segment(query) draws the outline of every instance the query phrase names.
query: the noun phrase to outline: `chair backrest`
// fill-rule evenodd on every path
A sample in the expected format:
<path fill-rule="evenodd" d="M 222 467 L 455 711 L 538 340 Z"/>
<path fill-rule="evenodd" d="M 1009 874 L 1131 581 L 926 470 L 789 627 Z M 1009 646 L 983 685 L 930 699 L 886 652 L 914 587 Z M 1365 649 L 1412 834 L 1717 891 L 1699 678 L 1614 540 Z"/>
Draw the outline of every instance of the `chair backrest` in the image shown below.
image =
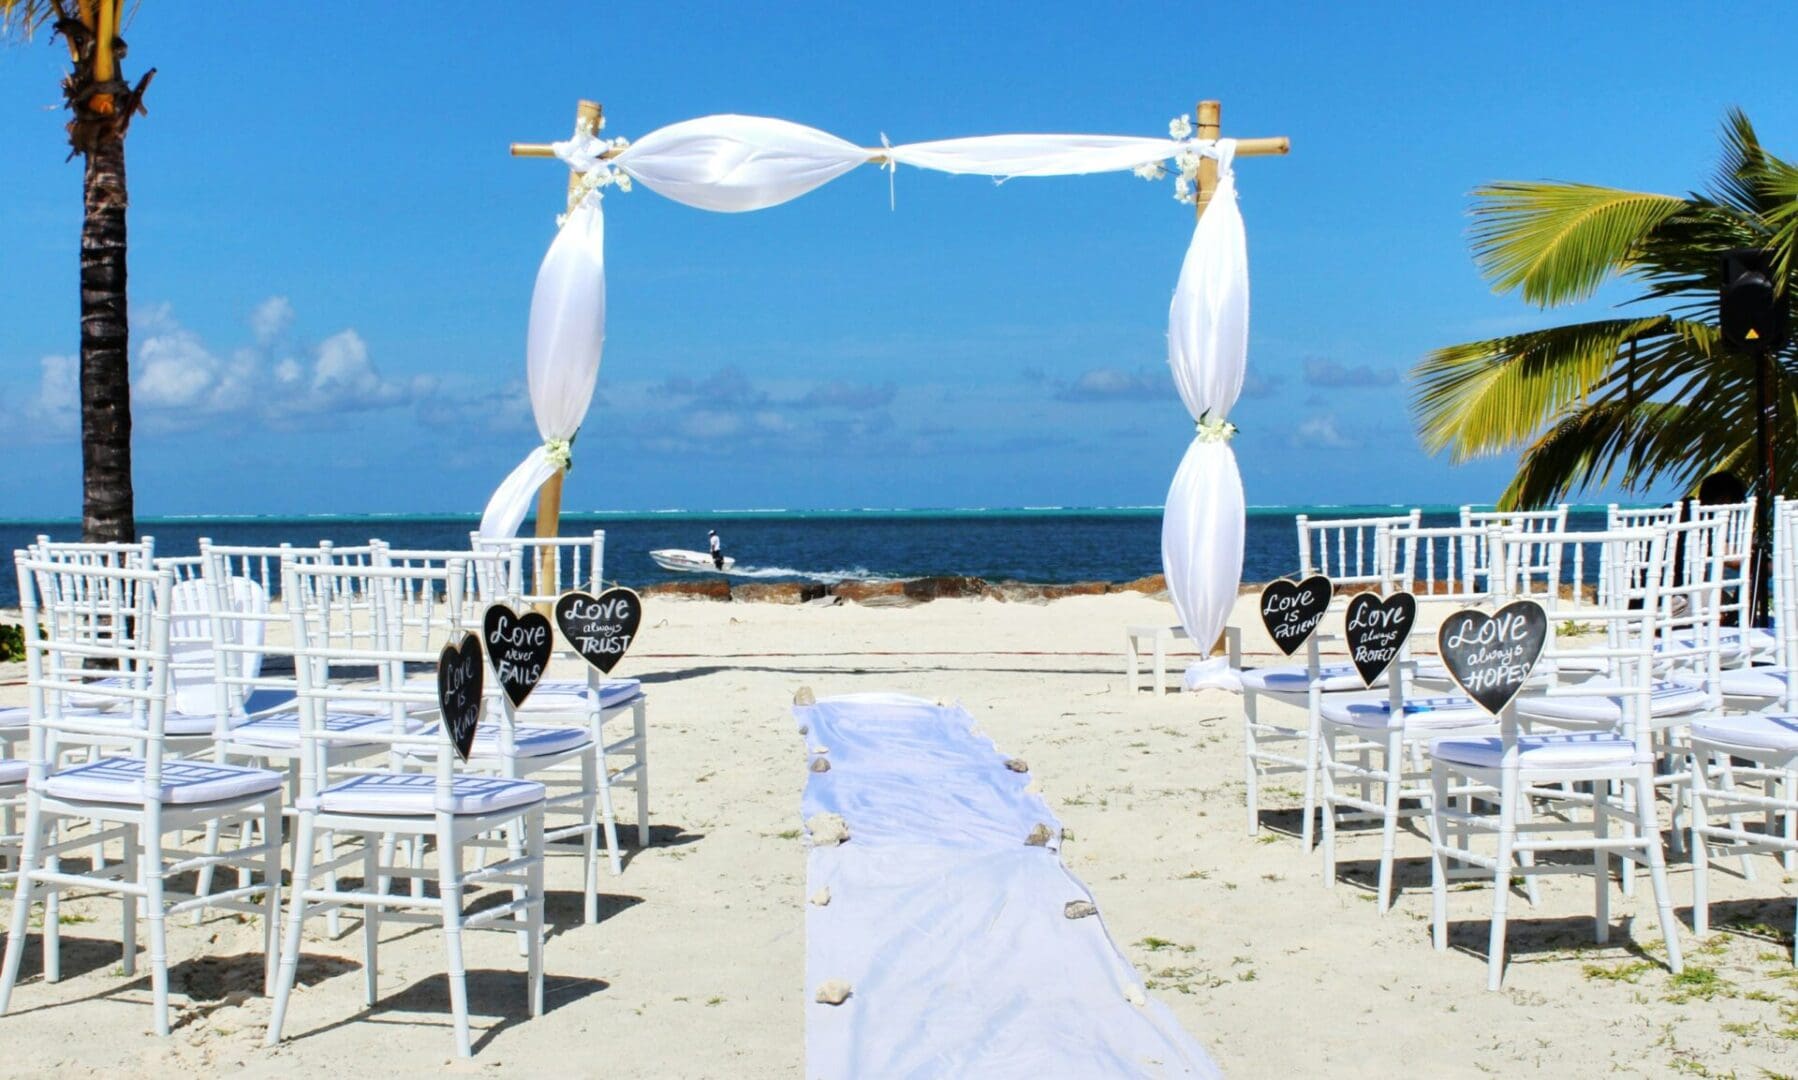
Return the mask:
<path fill-rule="evenodd" d="M 1481 563 L 1482 553 L 1503 548 L 1492 543 L 1493 528 L 1488 526 L 1422 526 L 1385 532 L 1381 541 L 1396 550 L 1382 562 L 1392 568 L 1393 587 L 1412 592 L 1420 598 L 1478 603 L 1494 596 L 1489 565 Z M 1497 579 L 1502 583 L 1505 578 L 1502 572 Z"/>
<path fill-rule="evenodd" d="M 1473 574 L 1493 593 L 1532 597 L 1551 607 L 1558 606 L 1563 565 L 1563 544 L 1559 535 L 1565 532 L 1568 508 L 1564 503 L 1552 509 L 1529 511 L 1482 510 L 1463 505 L 1460 510 L 1461 525 L 1469 527 L 1501 528 L 1521 541 L 1512 545 L 1512 561 L 1508 561 L 1505 570 L 1510 576 L 1508 580 L 1496 582 L 1489 581 L 1491 553 L 1483 539 L 1475 542 Z"/>
<path fill-rule="evenodd" d="M 1317 574 L 1328 576 L 1336 586 L 1366 585 L 1383 591 L 1391 589 L 1397 570 L 1388 560 L 1396 556 L 1398 548 L 1384 540 L 1391 531 L 1419 527 L 1422 510 L 1414 509 L 1403 515 L 1349 518 L 1313 519 L 1307 515 L 1298 515 L 1296 519 L 1301 578 Z"/>
<path fill-rule="evenodd" d="M 170 686 L 170 623 L 174 586 L 173 572 L 141 566 L 111 566 L 34 557 L 29 551 L 14 553 L 23 613 L 31 735 L 31 783 L 41 784 L 67 744 L 120 747 L 145 762 L 146 797 L 160 788 L 165 712 Z M 95 636 L 88 627 L 102 617 L 114 620 L 109 635 Z M 81 709 L 64 709 L 63 700 L 76 693 L 91 705 Z M 95 667 L 106 668 L 106 678 L 94 680 Z M 91 708 L 108 709 L 107 717 L 94 717 Z"/>
<path fill-rule="evenodd" d="M 596 594 L 603 590 L 604 552 L 605 532 L 595 529 L 590 536 L 489 538 L 471 531 L 471 549 L 478 552 L 504 551 L 514 547 L 522 549 L 523 576 L 516 595 L 519 602 L 525 604 L 553 603 L 561 594 L 572 589 L 582 589 Z"/>
<path fill-rule="evenodd" d="M 300 796 L 315 795 L 323 776 L 324 751 L 334 742 L 385 743 L 397 753 L 403 749 L 435 759 L 432 774 L 420 782 L 434 784 L 439 809 L 447 809 L 458 759 L 449 735 L 441 722 L 423 728 L 411 723 L 410 714 L 437 706 L 436 679 L 408 682 L 405 665 L 436 665 L 440 648 L 454 639 L 449 634 L 430 642 L 410 642 L 412 628 L 401 622 L 410 595 L 459 596 L 466 575 L 465 563 L 431 566 L 401 565 L 368 567 L 292 562 L 283 567 L 284 587 L 289 593 L 330 595 L 348 590 L 351 578 L 360 576 L 358 587 L 366 589 L 374 622 L 372 644 L 321 635 L 318 608 L 297 604 L 290 612 L 302 743 L 313 752 L 301 754 Z M 323 721 L 333 702 L 342 700 L 371 701 L 386 705 L 390 723 L 333 733 Z M 335 669 L 350 668 L 362 673 L 373 667 L 378 680 L 374 687 L 335 677 Z M 510 751 L 512 731 L 502 718 L 501 744 Z"/>
<path fill-rule="evenodd" d="M 1774 504 L 1770 576 L 1770 614 L 1775 643 L 1775 662 L 1789 671 L 1798 663 L 1798 501 L 1779 498 Z M 1786 709 L 1798 709 L 1798 680 L 1788 679 Z"/>
<path fill-rule="evenodd" d="M 1563 634 L 1552 617 L 1542 661 L 1551 673 L 1569 662 L 1597 662 L 1610 680 L 1552 686 L 1544 692 L 1552 696 L 1613 698 L 1621 701 L 1622 711 L 1619 733 L 1635 741 L 1638 755 L 1652 755 L 1651 707 L 1656 659 L 1655 648 L 1668 541 L 1666 529 L 1614 529 L 1601 532 L 1566 532 L 1564 541 L 1594 546 L 1599 556 L 1598 563 L 1610 580 L 1600 582 L 1600 594 L 1611 602 L 1579 610 L 1577 622 L 1602 628 L 1603 641 L 1578 640 Z M 1517 534 L 1506 542 L 1520 547 L 1530 542 Z"/>
<path fill-rule="evenodd" d="M 376 544 L 376 569 L 402 570 L 400 575 L 384 575 L 397 608 L 390 616 L 384 643 L 390 648 L 417 649 L 432 641 L 440 643 L 451 634 L 467 628 L 478 630 L 485 605 L 498 601 L 516 603 L 515 587 L 522 577 L 520 549 L 514 547 L 501 551 L 432 550 L 398 549 Z M 403 571 L 418 571 L 412 577 Z"/>
<path fill-rule="evenodd" d="M 133 601 L 134 587 L 106 575 L 89 576 L 74 575 L 58 579 L 59 589 L 39 598 L 43 608 L 64 612 L 67 618 L 63 625 L 69 633 L 85 633 L 95 641 L 107 641 L 125 622 L 125 614 Z M 76 570 L 126 568 L 152 570 L 154 543 L 150 537 L 135 543 L 56 542 L 41 534 L 26 551 L 31 558 Z"/>
<path fill-rule="evenodd" d="M 1723 615 L 1730 605 L 1739 605 L 1740 598 L 1726 595 L 1725 588 L 1741 586 L 1740 560 L 1734 557 L 1730 520 L 1720 516 L 1679 522 L 1667 527 L 1667 560 L 1662 570 L 1656 621 L 1656 669 L 1661 677 L 1682 676 L 1681 682 L 1697 681 L 1704 687 L 1711 710 L 1723 708 L 1720 675 L 1723 653 Z M 1738 652 L 1744 641 L 1738 638 Z"/>

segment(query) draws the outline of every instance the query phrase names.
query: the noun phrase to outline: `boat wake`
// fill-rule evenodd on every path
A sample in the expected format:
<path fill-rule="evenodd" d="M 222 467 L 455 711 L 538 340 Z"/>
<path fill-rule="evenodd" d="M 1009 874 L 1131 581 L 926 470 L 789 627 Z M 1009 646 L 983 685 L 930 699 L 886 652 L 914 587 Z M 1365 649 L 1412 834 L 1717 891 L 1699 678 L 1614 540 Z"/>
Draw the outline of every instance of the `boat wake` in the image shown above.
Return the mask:
<path fill-rule="evenodd" d="M 905 580 L 895 576 L 879 574 L 861 567 L 826 571 L 812 571 L 783 567 L 754 567 L 739 565 L 725 572 L 723 576 L 734 578 L 767 579 L 794 579 L 827 584 L 836 584 L 849 581 L 880 583 Z"/>

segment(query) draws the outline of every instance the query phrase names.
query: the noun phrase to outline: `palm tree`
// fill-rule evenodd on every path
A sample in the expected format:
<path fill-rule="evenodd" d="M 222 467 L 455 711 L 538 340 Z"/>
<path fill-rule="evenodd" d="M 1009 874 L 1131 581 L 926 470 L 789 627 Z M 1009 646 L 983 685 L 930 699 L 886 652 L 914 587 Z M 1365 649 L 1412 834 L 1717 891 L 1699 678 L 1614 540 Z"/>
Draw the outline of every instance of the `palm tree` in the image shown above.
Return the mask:
<path fill-rule="evenodd" d="M 119 69 L 127 48 L 118 36 L 124 0 L 0 0 L 0 34 L 27 39 L 46 25 L 68 45 L 73 68 L 63 81 L 65 103 L 73 115 L 67 126 L 72 153 L 84 156 L 84 216 L 80 245 L 80 369 L 84 498 L 83 529 L 86 540 L 127 541 L 135 538 L 130 439 L 131 425 L 128 353 L 126 187 L 124 141 L 131 119 L 142 110 L 141 99 L 155 72 L 152 68 L 132 87 Z"/>
<path fill-rule="evenodd" d="M 1414 368 L 1413 408 L 1424 447 L 1456 462 L 1521 450 L 1516 474 L 1500 498 L 1501 507 L 1516 508 L 1553 504 L 1573 492 L 1614 484 L 1631 492 L 1666 483 L 1688 491 L 1714 470 L 1728 470 L 1750 482 L 1765 506 L 1756 436 L 1757 380 L 1764 375 L 1779 414 L 1772 438 L 1789 448 L 1797 437 L 1798 345 L 1787 343 L 1766 364 L 1723 346 L 1717 322 L 1723 251 L 1766 247 L 1775 251 L 1775 289 L 1795 326 L 1794 252 L 1798 247 L 1798 167 L 1766 153 L 1746 115 L 1732 110 L 1724 124 L 1722 160 L 1706 191 L 1681 197 L 1562 182 L 1498 182 L 1474 192 L 1472 248 L 1480 270 L 1498 292 L 1519 291 L 1524 300 L 1543 309 L 1584 301 L 1610 280 L 1629 281 L 1637 290 L 1621 316 L 1446 347 L 1430 354 Z M 1787 451 L 1770 493 L 1792 495 L 1797 471 Z"/>

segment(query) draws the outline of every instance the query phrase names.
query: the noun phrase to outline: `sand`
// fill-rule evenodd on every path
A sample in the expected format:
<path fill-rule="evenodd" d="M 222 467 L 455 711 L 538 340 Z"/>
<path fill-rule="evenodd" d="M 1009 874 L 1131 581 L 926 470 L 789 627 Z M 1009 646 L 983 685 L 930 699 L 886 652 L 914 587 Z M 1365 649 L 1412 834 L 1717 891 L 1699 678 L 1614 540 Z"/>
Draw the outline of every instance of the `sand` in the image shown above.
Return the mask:
<path fill-rule="evenodd" d="M 637 650 L 619 669 L 650 684 L 653 847 L 631 854 L 621 877 L 606 879 L 601 923 L 581 924 L 577 857 L 550 858 L 547 1015 L 527 1019 L 522 962 L 510 935 L 477 933 L 467 940 L 477 1057 L 455 1062 L 438 932 L 395 926 L 382 945 L 383 1000 L 372 1012 L 361 1005 L 360 928 L 351 917 L 335 941 L 313 920 L 283 1046 L 266 1051 L 256 926 L 227 914 L 170 935 L 178 1028 L 168 1040 L 149 1035 L 149 980 L 118 975 L 117 899 L 88 897 L 67 902 L 61 983 L 42 983 L 34 940 L 10 1015 L 0 1021 L 0 1073 L 393 1076 L 458 1072 L 675 1077 L 786 1077 L 803 1075 L 804 854 L 799 807 L 806 757 L 786 710 L 795 692 L 897 691 L 963 701 L 1004 752 L 1023 758 L 1068 829 L 1064 858 L 1091 887 L 1113 935 L 1187 1027 L 1233 1076 L 1798 1074 L 1798 974 L 1790 965 L 1793 879 L 1767 858 L 1755 883 L 1713 872 L 1713 937 L 1682 936 L 1690 970 L 1678 980 L 1661 968 L 1648 889 L 1614 900 L 1611 944 L 1590 945 L 1591 880 L 1544 878 L 1539 909 L 1513 902 L 1512 961 L 1502 993 L 1485 993 L 1486 888 L 1451 893 L 1452 949 L 1430 948 L 1427 847 L 1415 833 L 1401 833 L 1398 903 L 1382 919 L 1370 893 L 1378 834 L 1343 836 L 1344 881 L 1325 889 L 1320 860 L 1295 839 L 1297 791 L 1274 781 L 1267 827 L 1254 839 L 1244 831 L 1240 715 L 1235 695 L 1127 693 L 1122 680 L 1122 627 L 1173 620 L 1168 603 L 1132 593 L 1035 603 L 945 599 L 910 608 L 812 607 L 659 599 L 649 605 Z M 1677 859 L 1671 880 L 1681 918 L 1689 915 L 1690 867 Z M 0 702 L 22 701 L 17 664 L 0 673 Z"/>

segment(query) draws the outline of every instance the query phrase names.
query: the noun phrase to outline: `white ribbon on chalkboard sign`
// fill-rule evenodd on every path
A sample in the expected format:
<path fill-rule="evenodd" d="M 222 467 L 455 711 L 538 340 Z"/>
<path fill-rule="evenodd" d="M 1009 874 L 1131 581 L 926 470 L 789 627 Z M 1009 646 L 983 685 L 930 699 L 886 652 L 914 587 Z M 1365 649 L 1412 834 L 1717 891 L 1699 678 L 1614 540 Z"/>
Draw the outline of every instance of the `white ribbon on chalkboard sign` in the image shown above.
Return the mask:
<path fill-rule="evenodd" d="M 1249 287 L 1245 232 L 1236 197 L 1232 168 L 1235 141 L 1226 139 L 1200 151 L 1218 159 L 1217 188 L 1193 232 L 1169 311 L 1168 356 L 1176 387 L 1197 428 L 1173 481 L 1163 510 L 1162 557 L 1169 593 L 1183 628 L 1200 650 L 1208 650 L 1225 627 L 1240 583 L 1244 542 L 1244 498 L 1239 469 L 1229 440 L 1235 429 L 1226 418 L 1241 392 L 1246 364 L 1249 306 Z"/>

